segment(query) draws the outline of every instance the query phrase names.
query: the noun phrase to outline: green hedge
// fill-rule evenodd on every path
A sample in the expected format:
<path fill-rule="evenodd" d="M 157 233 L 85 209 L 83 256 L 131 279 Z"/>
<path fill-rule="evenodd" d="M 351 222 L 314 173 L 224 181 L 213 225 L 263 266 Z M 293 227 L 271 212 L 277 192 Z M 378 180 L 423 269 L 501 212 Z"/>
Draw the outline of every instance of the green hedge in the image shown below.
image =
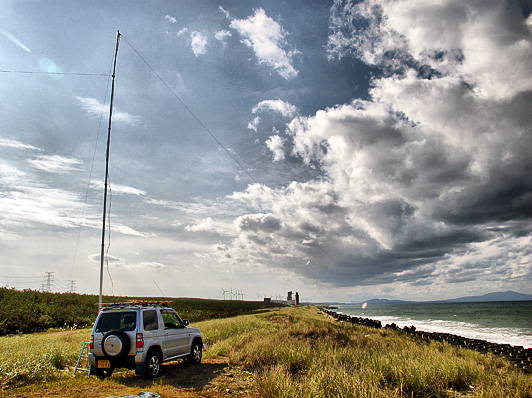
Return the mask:
<path fill-rule="evenodd" d="M 25 290 L 21 291 L 8 288 L 0 288 L 0 335 L 13 334 L 21 332 L 28 333 L 42 331 L 52 328 L 77 328 L 91 326 L 98 312 L 98 295 L 83 295 L 72 293 L 45 293 L 34 290 Z M 272 304 L 260 302 L 240 301 L 230 301 L 184 298 L 166 298 L 103 297 L 105 303 L 126 301 L 131 299 L 152 300 L 166 300 L 170 302 L 170 306 L 178 311 L 182 318 L 187 318 L 193 323 L 208 319 L 221 318 L 252 313 L 257 310 L 279 306 L 279 304 Z"/>

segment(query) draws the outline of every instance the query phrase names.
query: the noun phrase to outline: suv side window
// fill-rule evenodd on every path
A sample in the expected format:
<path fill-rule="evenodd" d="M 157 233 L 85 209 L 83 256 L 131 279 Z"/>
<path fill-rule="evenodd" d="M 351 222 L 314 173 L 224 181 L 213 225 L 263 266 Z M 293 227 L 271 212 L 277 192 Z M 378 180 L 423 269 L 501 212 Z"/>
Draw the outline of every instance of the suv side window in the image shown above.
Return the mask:
<path fill-rule="evenodd" d="M 144 329 L 145 331 L 149 331 L 158 330 L 159 327 L 158 322 L 157 314 L 156 310 L 147 310 L 143 312 L 143 319 Z"/>
<path fill-rule="evenodd" d="M 165 329 L 173 329 L 182 328 L 184 327 L 181 322 L 181 321 L 175 312 L 167 310 L 163 310 L 162 309 L 161 314 L 163 318 Z"/>

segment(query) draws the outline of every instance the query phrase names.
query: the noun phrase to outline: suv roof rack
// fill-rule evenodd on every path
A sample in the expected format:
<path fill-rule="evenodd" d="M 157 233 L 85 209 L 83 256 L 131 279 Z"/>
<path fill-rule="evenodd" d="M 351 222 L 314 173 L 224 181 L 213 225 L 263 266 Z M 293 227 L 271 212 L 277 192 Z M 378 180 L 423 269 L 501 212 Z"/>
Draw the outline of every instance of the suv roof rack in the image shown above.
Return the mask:
<path fill-rule="evenodd" d="M 122 308 L 129 307 L 136 307 L 140 306 L 145 307 L 152 306 L 169 307 L 169 301 L 161 301 L 139 300 L 130 300 L 130 301 L 110 303 L 102 303 L 102 309 Z"/>

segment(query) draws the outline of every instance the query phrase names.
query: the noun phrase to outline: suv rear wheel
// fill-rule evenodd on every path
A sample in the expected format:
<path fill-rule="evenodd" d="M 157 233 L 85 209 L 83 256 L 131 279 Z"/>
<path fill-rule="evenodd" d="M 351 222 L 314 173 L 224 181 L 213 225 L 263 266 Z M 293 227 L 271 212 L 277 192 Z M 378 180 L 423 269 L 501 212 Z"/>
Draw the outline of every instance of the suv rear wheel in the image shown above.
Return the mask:
<path fill-rule="evenodd" d="M 156 351 L 150 350 L 147 355 L 145 361 L 145 376 L 150 379 L 156 378 L 160 375 L 161 371 L 161 358 L 160 354 Z"/>

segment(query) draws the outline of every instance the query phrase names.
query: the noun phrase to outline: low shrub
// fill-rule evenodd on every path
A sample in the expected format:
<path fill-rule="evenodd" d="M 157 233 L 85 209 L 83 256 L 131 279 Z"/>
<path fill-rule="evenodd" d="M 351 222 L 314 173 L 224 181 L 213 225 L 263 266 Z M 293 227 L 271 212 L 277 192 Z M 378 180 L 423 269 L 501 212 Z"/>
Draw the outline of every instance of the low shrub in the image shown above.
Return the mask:
<path fill-rule="evenodd" d="M 83 295 L 71 293 L 49 293 L 31 290 L 22 291 L 0 287 L 0 335 L 40 332 L 50 329 L 69 329 L 82 328 L 92 325 L 98 313 L 98 305 L 99 297 L 95 295 Z M 178 311 L 182 318 L 189 319 L 192 323 L 210 319 L 223 318 L 253 313 L 258 310 L 278 306 L 278 304 L 233 300 L 216 300 L 181 298 L 165 298 L 103 297 L 105 303 L 121 302 L 138 299 L 168 301 L 170 306 Z"/>

